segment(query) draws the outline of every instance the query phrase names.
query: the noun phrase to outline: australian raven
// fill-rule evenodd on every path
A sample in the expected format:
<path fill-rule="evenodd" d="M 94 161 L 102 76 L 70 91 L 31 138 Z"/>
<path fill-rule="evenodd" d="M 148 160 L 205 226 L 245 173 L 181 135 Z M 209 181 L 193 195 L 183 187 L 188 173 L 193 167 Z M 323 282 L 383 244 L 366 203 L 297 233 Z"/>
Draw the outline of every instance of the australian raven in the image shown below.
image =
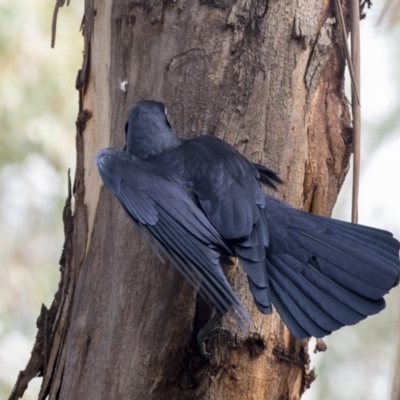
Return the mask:
<path fill-rule="evenodd" d="M 126 145 L 124 150 L 109 148 L 101 150 L 96 157 L 97 167 L 105 186 L 114 193 L 137 228 L 146 236 L 150 235 L 178 270 L 214 304 L 219 316 L 229 311 L 240 315 L 249 322 L 249 317 L 228 282 L 220 265 L 220 255 L 237 256 L 246 273 L 255 304 L 262 313 L 271 313 L 273 304 L 295 338 L 322 337 L 343 326 L 355 324 L 367 316 L 380 312 L 385 306 L 384 295 L 399 282 L 399 242 L 387 231 L 339 221 L 300 211 L 262 191 L 261 183 L 273 188 L 282 182 L 274 172 L 263 166 L 250 162 L 227 143 L 215 137 L 207 135 L 181 141 L 174 133 L 166 117 L 166 108 L 161 102 L 142 101 L 132 106 L 126 127 Z M 203 335 L 199 344 L 204 354 Z"/>

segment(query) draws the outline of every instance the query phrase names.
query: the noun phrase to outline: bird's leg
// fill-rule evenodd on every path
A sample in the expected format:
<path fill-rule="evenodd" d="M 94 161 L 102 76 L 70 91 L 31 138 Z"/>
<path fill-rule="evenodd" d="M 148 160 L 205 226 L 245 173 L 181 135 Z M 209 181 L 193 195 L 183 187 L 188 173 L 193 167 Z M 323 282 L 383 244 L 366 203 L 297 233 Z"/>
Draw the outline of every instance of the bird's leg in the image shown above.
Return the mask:
<path fill-rule="evenodd" d="M 200 354 L 206 358 L 210 358 L 212 353 L 208 353 L 206 349 L 206 341 L 211 339 L 217 336 L 222 334 L 229 338 L 231 337 L 230 331 L 220 326 L 216 327 L 215 328 L 215 324 L 222 318 L 222 314 L 216 311 L 214 314 L 201 330 L 197 333 L 197 340 L 200 351 Z"/>

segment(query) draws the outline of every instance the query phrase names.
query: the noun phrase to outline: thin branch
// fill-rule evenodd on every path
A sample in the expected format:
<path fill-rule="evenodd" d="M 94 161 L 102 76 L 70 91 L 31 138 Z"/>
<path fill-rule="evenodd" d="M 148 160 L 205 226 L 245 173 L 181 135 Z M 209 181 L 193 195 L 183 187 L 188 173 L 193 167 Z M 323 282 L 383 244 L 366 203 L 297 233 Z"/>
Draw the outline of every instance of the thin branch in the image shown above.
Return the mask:
<path fill-rule="evenodd" d="M 55 7 L 54 7 L 52 23 L 51 32 L 51 48 L 54 48 L 55 44 L 56 33 L 57 25 L 57 20 L 58 12 L 59 8 L 65 5 L 65 1 L 67 0 L 56 0 Z M 67 2 L 67 7 L 69 4 L 69 0 Z"/>
<path fill-rule="evenodd" d="M 351 26 L 351 51 L 352 61 L 354 68 L 354 88 L 352 92 L 352 103 L 353 125 L 353 180 L 352 203 L 352 222 L 357 224 L 358 218 L 358 202 L 359 190 L 360 168 L 360 148 L 361 126 L 361 107 L 359 101 L 360 83 L 360 9 L 359 0 L 351 0 L 350 12 Z"/>
<path fill-rule="evenodd" d="M 353 124 L 352 147 L 354 165 L 353 166 L 352 210 L 351 222 L 357 223 L 358 219 L 358 204 L 359 188 L 360 166 L 360 143 L 361 121 L 360 90 L 360 28 L 359 24 L 360 18 L 360 5 L 359 0 L 350 0 L 351 39 L 351 55 L 347 40 L 347 34 L 341 5 L 339 0 L 335 0 L 335 4 L 343 36 L 343 40 L 346 59 L 349 68 L 352 90 L 352 106 Z"/>
<path fill-rule="evenodd" d="M 345 54 L 346 60 L 348 65 L 351 81 L 352 89 L 355 94 L 355 99 L 357 104 L 360 105 L 360 98 L 359 94 L 358 89 L 355 84 L 356 79 L 353 65 L 353 61 L 350 52 L 347 39 L 347 32 L 345 24 L 344 19 L 342 8 L 339 0 L 335 0 L 335 4 L 338 16 L 339 23 L 341 27 L 343 38 L 343 43 Z"/>

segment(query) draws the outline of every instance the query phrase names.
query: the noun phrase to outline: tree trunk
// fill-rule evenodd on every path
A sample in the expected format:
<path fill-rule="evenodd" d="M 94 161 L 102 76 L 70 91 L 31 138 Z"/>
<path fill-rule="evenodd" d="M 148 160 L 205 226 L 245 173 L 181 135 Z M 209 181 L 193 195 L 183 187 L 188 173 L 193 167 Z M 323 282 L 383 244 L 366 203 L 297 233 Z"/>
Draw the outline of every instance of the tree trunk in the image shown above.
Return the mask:
<path fill-rule="evenodd" d="M 328 0 L 291 1 L 287 0 L 186 0 L 114 1 L 86 0 L 84 26 L 85 50 L 83 66 L 77 81 L 80 97 L 80 112 L 77 123 L 77 169 L 74 186 L 75 208 L 72 216 L 69 199 L 65 210 L 66 242 L 62 260 L 62 280 L 52 308 L 42 313 L 38 323 L 41 327 L 31 361 L 44 376 L 40 399 L 93 399 L 298 399 L 314 377 L 309 369 L 308 342 L 294 340 L 276 313 L 267 317 L 256 310 L 243 271 L 237 265 L 227 269 L 228 276 L 254 321 L 248 333 L 242 333 L 228 316 L 222 323 L 238 336 L 234 340 L 215 339 L 210 361 L 199 356 L 195 335 L 209 315 L 190 286 L 171 265 L 161 263 L 135 230 L 115 198 L 102 187 L 93 161 L 96 151 L 109 146 L 122 147 L 125 139 L 124 126 L 131 103 L 145 99 L 161 100 L 167 105 L 170 123 L 180 137 L 188 138 L 211 132 L 233 145 L 248 158 L 278 171 L 285 183 L 276 195 L 300 208 L 321 214 L 330 214 L 347 169 L 351 133 L 349 112 L 345 100 L 343 86 L 345 64 L 339 28 Z M 20 376 L 19 384 L 27 381 L 27 371 Z"/>

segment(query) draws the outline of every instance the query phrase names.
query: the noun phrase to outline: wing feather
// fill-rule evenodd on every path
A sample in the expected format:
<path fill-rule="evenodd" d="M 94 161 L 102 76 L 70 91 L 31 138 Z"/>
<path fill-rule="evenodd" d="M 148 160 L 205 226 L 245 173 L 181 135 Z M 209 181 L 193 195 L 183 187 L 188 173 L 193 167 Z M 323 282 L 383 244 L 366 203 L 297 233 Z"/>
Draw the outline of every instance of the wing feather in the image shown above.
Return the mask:
<path fill-rule="evenodd" d="M 151 163 L 141 160 L 121 150 L 113 149 L 104 149 L 97 154 L 96 163 L 101 177 L 106 187 L 114 193 L 136 226 L 149 232 L 163 252 L 190 283 L 199 289 L 200 293 L 209 298 L 221 314 L 228 311 L 239 314 L 246 322 L 250 323 L 250 318 L 242 306 L 240 301 L 230 286 L 219 263 L 221 249 L 229 254 L 231 250 L 224 240 L 199 208 L 193 203 L 181 182 L 174 176 L 170 175 Z"/>

